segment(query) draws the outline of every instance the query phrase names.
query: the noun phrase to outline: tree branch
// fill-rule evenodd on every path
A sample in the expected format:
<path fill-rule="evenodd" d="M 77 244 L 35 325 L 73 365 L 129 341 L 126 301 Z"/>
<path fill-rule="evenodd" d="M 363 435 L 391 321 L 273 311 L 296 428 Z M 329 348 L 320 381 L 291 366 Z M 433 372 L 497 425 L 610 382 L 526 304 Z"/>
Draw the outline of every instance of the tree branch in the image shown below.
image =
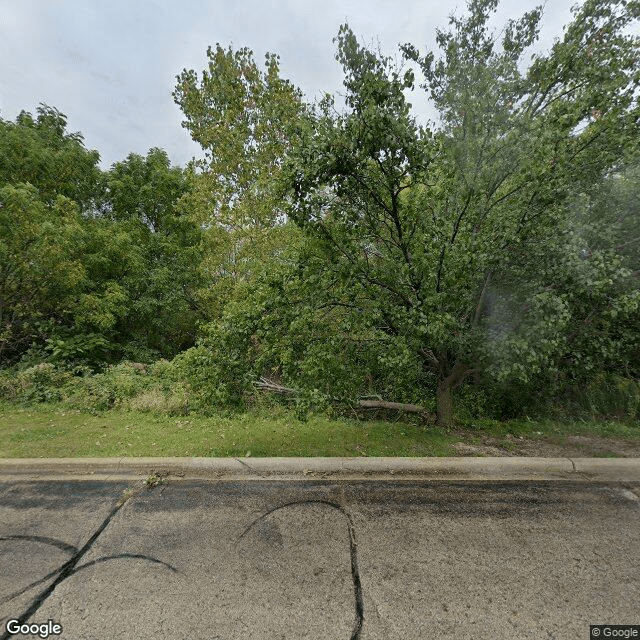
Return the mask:
<path fill-rule="evenodd" d="M 387 409 L 415 413 L 422 413 L 427 412 L 425 408 L 419 405 L 381 400 L 359 400 L 354 403 L 359 407 L 367 409 Z M 296 395 L 299 393 L 294 389 L 287 387 L 261 376 L 260 381 L 254 381 L 253 385 L 258 389 L 287 395 Z M 332 398 L 333 401 L 340 401 L 336 398 Z"/>

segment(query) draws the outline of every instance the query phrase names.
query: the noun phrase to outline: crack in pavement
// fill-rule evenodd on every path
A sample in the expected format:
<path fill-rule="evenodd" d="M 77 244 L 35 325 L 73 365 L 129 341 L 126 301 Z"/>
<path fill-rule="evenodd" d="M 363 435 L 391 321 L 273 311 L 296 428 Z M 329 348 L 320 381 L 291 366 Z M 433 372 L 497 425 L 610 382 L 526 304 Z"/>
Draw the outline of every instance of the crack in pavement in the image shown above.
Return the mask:
<path fill-rule="evenodd" d="M 589 473 L 583 472 L 585 471 L 580 471 L 578 470 L 574 461 L 572 458 L 566 457 L 566 458 L 572 465 L 572 473 L 577 474 L 577 475 L 582 477 L 583 478 L 589 478 Z"/>
<path fill-rule="evenodd" d="M 21 540 L 25 540 L 33 542 L 38 542 L 50 545 L 73 554 L 77 553 L 78 549 L 74 546 L 57 539 L 42 536 L 28 535 L 13 535 L 11 536 L 0 537 L 0 541 Z M 62 568 L 58 568 L 41 578 L 29 584 L 25 587 L 6 596 L 0 599 L 0 604 L 3 604 L 21 595 L 30 589 L 46 581 L 56 575 Z"/>
<path fill-rule="evenodd" d="M 363 625 L 364 617 L 364 608 L 362 587 L 359 573 L 357 557 L 357 548 L 354 523 L 351 515 L 342 505 L 326 500 L 302 500 L 289 502 L 272 508 L 267 511 L 250 523 L 235 541 L 234 548 L 246 534 L 259 522 L 271 514 L 279 510 L 293 506 L 309 504 L 320 504 L 328 506 L 337 510 L 344 515 L 347 519 L 349 538 L 351 570 L 354 592 L 356 618 L 350 640 L 359 640 Z"/>
<path fill-rule="evenodd" d="M 26 587 L 2 599 L 1 603 L 6 602 L 26 592 L 31 588 L 40 584 L 58 574 L 57 578 L 45 589 L 35 597 L 28 608 L 16 619 L 19 625 L 23 624 L 38 610 L 59 584 L 79 571 L 92 565 L 112 559 L 142 559 L 165 566 L 174 572 L 179 572 L 173 566 L 151 557 L 140 554 L 119 554 L 112 556 L 102 557 L 77 567 L 77 565 L 109 524 L 113 518 L 129 499 L 138 494 L 137 493 L 120 500 L 81 549 L 74 547 L 56 539 L 39 536 L 9 536 L 0 539 L 4 541 L 15 539 L 20 540 L 28 540 L 36 542 L 43 542 L 73 553 L 73 555 L 69 560 L 46 576 L 32 583 Z M 7 630 L 0 638 L 0 640 L 8 640 L 13 634 Z"/>
<path fill-rule="evenodd" d="M 264 476 L 264 474 L 263 474 L 258 471 L 254 469 L 249 465 L 245 463 L 242 459 L 238 458 L 234 458 L 234 461 L 235 460 L 245 467 L 253 474 L 260 476 Z"/>

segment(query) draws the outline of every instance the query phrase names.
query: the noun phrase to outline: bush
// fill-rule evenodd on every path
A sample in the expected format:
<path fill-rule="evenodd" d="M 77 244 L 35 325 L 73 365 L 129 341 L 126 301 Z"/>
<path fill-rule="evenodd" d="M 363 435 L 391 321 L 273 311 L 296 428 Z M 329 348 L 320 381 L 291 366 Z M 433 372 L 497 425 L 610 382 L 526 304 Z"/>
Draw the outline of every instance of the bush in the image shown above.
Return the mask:
<path fill-rule="evenodd" d="M 599 373 L 590 380 L 582 384 L 567 385 L 563 395 L 558 402 L 566 412 L 572 414 L 580 414 L 592 419 L 613 418 L 620 420 L 637 420 L 640 416 L 640 381 L 610 373 Z"/>
<path fill-rule="evenodd" d="M 189 412 L 189 397 L 185 388 L 181 385 L 178 389 L 168 392 L 158 387 L 154 387 L 133 397 L 126 403 L 127 408 L 143 412 L 160 413 L 170 415 L 187 415 Z"/>
<path fill-rule="evenodd" d="M 177 415 L 183 415 L 188 412 L 190 403 L 187 388 L 181 380 L 181 370 L 172 362 L 161 360 L 149 366 L 127 361 L 108 367 L 103 372 L 94 374 L 89 367 L 77 367 L 67 370 L 50 363 L 43 363 L 20 370 L 16 368 L 0 371 L 0 399 L 14 403 L 29 404 L 43 402 L 62 402 L 83 411 L 104 411 L 112 408 L 131 409 Z"/>
<path fill-rule="evenodd" d="M 207 336 L 196 346 L 176 356 L 174 363 L 182 379 L 186 381 L 191 402 L 196 410 L 205 413 L 221 408 L 239 409 L 244 408 L 247 394 L 255 377 L 250 368 L 251 357 L 245 353 L 244 345 L 234 343 L 231 334 L 216 327 L 210 327 Z"/>
<path fill-rule="evenodd" d="M 57 369 L 52 363 L 42 363 L 22 370 L 14 368 L 0 372 L 0 397 L 11 402 L 22 403 L 56 402 L 63 399 L 63 388 L 74 378 L 72 373 L 62 369 Z"/>
<path fill-rule="evenodd" d="M 487 407 L 488 403 L 487 392 L 480 388 L 470 384 L 466 384 L 453 392 L 454 402 L 454 407 L 456 418 L 463 421 L 474 420 L 487 417 L 488 413 Z"/>
<path fill-rule="evenodd" d="M 137 363 L 124 362 L 108 367 L 104 372 L 75 379 L 66 389 L 66 400 L 76 408 L 86 410 L 105 410 L 115 407 L 122 408 L 132 398 L 146 390 L 150 385 L 150 379 L 145 375 L 146 367 Z"/>
<path fill-rule="evenodd" d="M 526 383 L 516 379 L 505 381 L 497 381 L 488 377 L 482 377 L 474 391 L 465 391 L 469 398 L 463 405 L 462 410 L 468 413 L 475 394 L 475 401 L 479 402 L 482 408 L 477 413 L 463 416 L 474 419 L 485 418 L 499 420 L 507 420 L 521 418 L 527 416 L 534 418 L 545 418 L 551 410 L 554 388 L 554 382 L 543 375 Z"/>

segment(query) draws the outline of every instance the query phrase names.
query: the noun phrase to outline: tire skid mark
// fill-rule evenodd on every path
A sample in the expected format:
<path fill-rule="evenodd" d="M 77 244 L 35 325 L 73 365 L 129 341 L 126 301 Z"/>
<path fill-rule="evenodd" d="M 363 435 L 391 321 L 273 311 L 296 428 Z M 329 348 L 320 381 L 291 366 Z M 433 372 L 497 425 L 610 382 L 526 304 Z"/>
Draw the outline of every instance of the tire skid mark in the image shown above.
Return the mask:
<path fill-rule="evenodd" d="M 76 566 L 86 554 L 109 524 L 113 518 L 130 498 L 138 494 L 134 494 L 118 502 L 94 533 L 80 550 L 59 540 L 37 536 L 9 536 L 1 540 L 26 539 L 36 542 L 44 542 L 68 551 L 74 550 L 74 555 L 57 569 L 21 590 L 10 595 L 2 600 L 3 603 L 15 598 L 35 586 L 58 574 L 57 578 L 45 589 L 36 596 L 28 608 L 17 619 L 19 625 L 25 624 L 29 619 L 42 605 L 60 583 L 82 569 L 97 563 L 113 559 L 144 559 L 165 566 L 174 572 L 179 572 L 174 567 L 154 558 L 140 554 L 118 554 L 114 556 L 102 557 L 78 567 Z M 0 640 L 9 640 L 13 634 L 6 630 Z"/>
<path fill-rule="evenodd" d="M 25 593 L 32 588 L 47 581 L 48 580 L 53 577 L 61 571 L 61 568 L 59 567 L 43 577 L 29 584 L 23 588 L 10 594 L 7 596 L 0 599 L 0 605 L 5 603 Z"/>
<path fill-rule="evenodd" d="M 167 563 L 147 555 L 141 554 L 122 553 L 110 556 L 101 557 L 77 567 L 73 570 L 71 575 L 75 574 L 84 569 L 99 563 L 119 559 L 140 559 L 148 561 L 152 563 L 161 565 L 175 573 L 179 571 L 173 566 Z"/>
<path fill-rule="evenodd" d="M 50 545 L 67 552 L 74 554 L 78 552 L 78 548 L 74 546 L 57 539 L 48 537 L 32 535 L 13 535 L 0 537 L 0 542 L 4 541 L 21 540 L 46 544 Z M 57 568 L 43 577 L 29 584 L 23 588 L 8 595 L 0 599 L 0 605 L 5 603 L 23 594 L 32 588 L 48 580 L 57 574 L 62 568 Z"/>
<path fill-rule="evenodd" d="M 12 535 L 8 536 L 0 537 L 0 541 L 21 540 L 25 540 L 33 542 L 38 542 L 56 547 L 64 551 L 74 554 L 78 552 L 78 548 L 63 541 L 54 538 L 32 535 Z"/>
<path fill-rule="evenodd" d="M 327 506 L 337 510 L 346 517 L 348 526 L 351 566 L 351 570 L 354 592 L 356 618 L 350 640 L 359 640 L 363 626 L 364 616 L 364 607 L 362 587 L 359 573 L 357 557 L 357 546 L 355 534 L 355 528 L 351 514 L 345 509 L 343 505 L 327 500 L 318 499 L 312 500 L 301 500 L 289 502 L 272 508 L 268 510 L 249 524 L 235 541 L 234 548 L 246 534 L 259 522 L 271 514 L 282 509 L 294 506 L 309 504 L 319 504 Z"/>

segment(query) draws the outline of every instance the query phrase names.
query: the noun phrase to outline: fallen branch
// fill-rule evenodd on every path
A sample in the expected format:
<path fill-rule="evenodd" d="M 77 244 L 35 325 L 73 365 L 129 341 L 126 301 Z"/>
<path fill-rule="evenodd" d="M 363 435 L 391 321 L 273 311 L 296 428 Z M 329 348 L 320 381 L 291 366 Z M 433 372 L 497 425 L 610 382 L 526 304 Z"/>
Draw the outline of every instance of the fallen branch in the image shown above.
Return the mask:
<path fill-rule="evenodd" d="M 374 409 L 376 408 L 389 409 L 415 413 L 421 413 L 427 410 L 423 407 L 418 405 L 401 403 L 379 400 L 361 400 L 356 404 L 363 408 L 370 408 Z"/>
<path fill-rule="evenodd" d="M 425 408 L 419 405 L 393 402 L 387 401 L 381 399 L 373 400 L 363 400 L 356 401 L 356 406 L 368 409 L 387 409 L 415 413 L 420 413 L 427 412 Z M 294 389 L 286 387 L 264 377 L 261 377 L 259 381 L 256 381 L 252 384 L 259 389 L 288 395 L 297 395 L 298 392 Z M 330 398 L 334 401 L 339 402 L 339 398 Z"/>
<path fill-rule="evenodd" d="M 277 392 L 277 393 L 290 394 L 294 395 L 297 394 L 296 390 L 285 387 L 266 378 L 261 377 L 259 381 L 255 381 L 253 385 L 262 390 Z"/>

